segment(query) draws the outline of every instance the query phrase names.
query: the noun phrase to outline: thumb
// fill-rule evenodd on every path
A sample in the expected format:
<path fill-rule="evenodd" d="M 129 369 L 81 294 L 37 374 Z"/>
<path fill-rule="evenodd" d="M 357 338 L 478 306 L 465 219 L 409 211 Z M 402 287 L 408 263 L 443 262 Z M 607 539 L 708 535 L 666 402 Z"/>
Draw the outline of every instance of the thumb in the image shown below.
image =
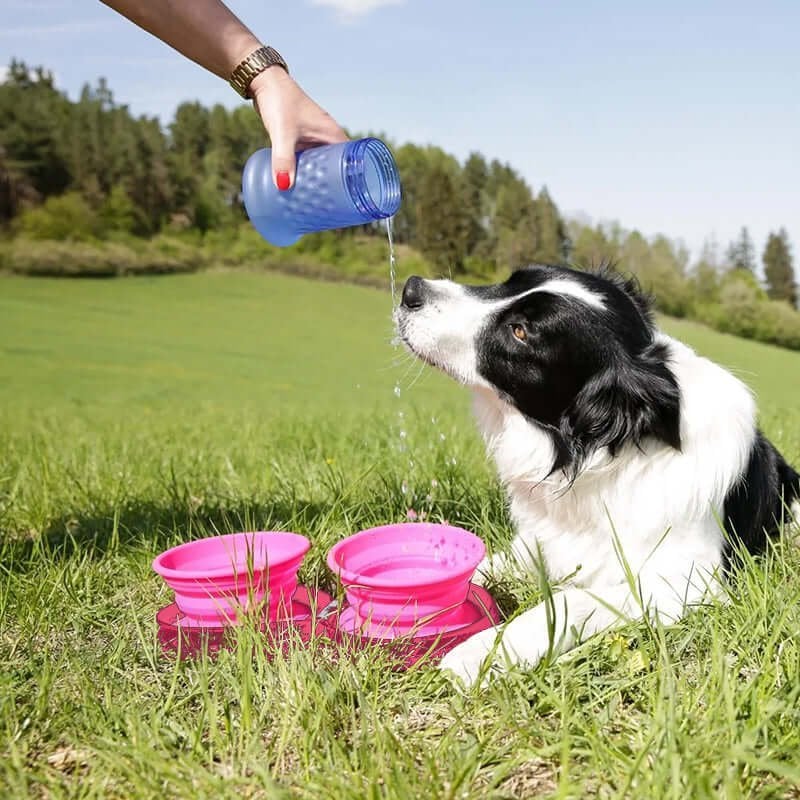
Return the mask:
<path fill-rule="evenodd" d="M 279 190 L 284 191 L 293 186 L 295 181 L 296 160 L 295 155 L 295 142 L 294 138 L 276 131 L 276 135 L 272 139 L 272 162 L 273 180 Z"/>

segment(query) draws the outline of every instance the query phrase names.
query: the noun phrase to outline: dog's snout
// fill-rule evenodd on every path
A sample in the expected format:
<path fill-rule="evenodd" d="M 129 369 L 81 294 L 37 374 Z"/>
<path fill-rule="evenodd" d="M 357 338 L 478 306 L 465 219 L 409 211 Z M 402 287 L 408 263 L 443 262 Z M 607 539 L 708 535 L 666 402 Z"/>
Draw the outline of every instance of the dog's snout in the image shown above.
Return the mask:
<path fill-rule="evenodd" d="M 417 276 L 412 276 L 406 281 L 402 295 L 402 305 L 409 309 L 416 309 L 421 307 L 425 301 L 425 280 Z"/>

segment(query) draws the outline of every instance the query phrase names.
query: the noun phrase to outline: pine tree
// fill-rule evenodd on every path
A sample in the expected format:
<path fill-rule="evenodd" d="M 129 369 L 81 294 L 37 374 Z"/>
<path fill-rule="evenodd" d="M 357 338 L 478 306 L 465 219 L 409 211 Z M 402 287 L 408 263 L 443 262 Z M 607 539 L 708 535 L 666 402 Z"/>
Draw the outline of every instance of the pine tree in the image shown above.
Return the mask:
<path fill-rule="evenodd" d="M 425 175 L 419 187 L 419 197 L 416 207 L 416 244 L 425 255 L 442 270 L 451 271 L 455 274 L 463 270 L 465 251 L 469 220 L 464 211 L 455 181 L 448 170 L 442 166 L 434 166 Z"/>
<path fill-rule="evenodd" d="M 534 257 L 536 262 L 548 264 L 561 264 L 564 260 L 567 235 L 563 221 L 555 204 L 548 193 L 547 189 L 543 187 L 535 201 L 535 208 L 537 235 L 538 239 Z"/>
<path fill-rule="evenodd" d="M 756 264 L 754 247 L 748 231 L 747 227 L 742 227 L 738 239 L 731 243 L 728 249 L 727 256 L 730 268 L 733 270 L 745 270 L 754 274 Z"/>
<path fill-rule="evenodd" d="M 465 243 L 467 254 L 473 254 L 486 236 L 486 213 L 484 193 L 488 174 L 488 168 L 484 157 L 478 153 L 471 153 L 465 163 L 462 174 L 463 192 L 463 204 L 468 217 L 467 234 Z"/>
<path fill-rule="evenodd" d="M 428 160 L 425 149 L 417 145 L 408 143 L 399 147 L 394 152 L 395 158 L 402 183 L 402 192 L 403 200 L 399 210 L 392 222 L 395 241 L 417 245 L 417 215 L 416 208 L 421 199 L 420 191 L 429 167 Z"/>
<path fill-rule="evenodd" d="M 798 299 L 790 246 L 786 230 L 782 228 L 777 234 L 770 232 L 762 258 L 765 269 L 768 296 L 772 299 L 788 301 L 792 306 L 797 307 Z"/>

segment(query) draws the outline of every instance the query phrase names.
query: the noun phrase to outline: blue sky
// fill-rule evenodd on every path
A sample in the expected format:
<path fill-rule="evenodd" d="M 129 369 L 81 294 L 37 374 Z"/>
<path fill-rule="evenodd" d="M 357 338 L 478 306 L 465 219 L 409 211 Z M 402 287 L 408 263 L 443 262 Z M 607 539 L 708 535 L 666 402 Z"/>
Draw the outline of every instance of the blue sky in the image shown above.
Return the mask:
<path fill-rule="evenodd" d="M 473 149 L 513 164 L 537 190 L 545 183 L 565 214 L 584 213 L 596 220 L 617 220 L 648 235 L 663 232 L 698 251 L 706 236 L 715 236 L 723 250 L 744 224 L 750 228 L 760 255 L 768 231 L 783 226 L 789 230 L 796 262 L 800 260 L 800 8 L 798 0 L 646 2 L 642 0 L 478 2 L 474 0 L 295 0 L 281 3 L 240 0 L 228 3 L 261 39 L 280 50 L 304 88 L 350 130 L 384 132 L 393 140 L 437 144 L 463 159 Z M 100 3 L 59 0 L 3 0 L 0 10 L 0 66 L 13 56 L 54 69 L 58 84 L 74 98 L 84 81 L 106 76 L 119 102 L 168 122 L 176 105 L 187 98 L 233 106 L 238 99 L 228 86 L 141 31 Z"/>

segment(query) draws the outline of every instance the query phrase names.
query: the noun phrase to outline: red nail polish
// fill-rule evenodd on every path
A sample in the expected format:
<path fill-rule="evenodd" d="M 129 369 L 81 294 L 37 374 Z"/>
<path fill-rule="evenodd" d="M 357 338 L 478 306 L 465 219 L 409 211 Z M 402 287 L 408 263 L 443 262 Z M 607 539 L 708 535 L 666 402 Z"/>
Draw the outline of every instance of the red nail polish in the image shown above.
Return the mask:
<path fill-rule="evenodd" d="M 277 186 L 279 190 L 284 191 L 290 189 L 290 180 L 289 173 L 285 171 L 277 172 Z"/>

